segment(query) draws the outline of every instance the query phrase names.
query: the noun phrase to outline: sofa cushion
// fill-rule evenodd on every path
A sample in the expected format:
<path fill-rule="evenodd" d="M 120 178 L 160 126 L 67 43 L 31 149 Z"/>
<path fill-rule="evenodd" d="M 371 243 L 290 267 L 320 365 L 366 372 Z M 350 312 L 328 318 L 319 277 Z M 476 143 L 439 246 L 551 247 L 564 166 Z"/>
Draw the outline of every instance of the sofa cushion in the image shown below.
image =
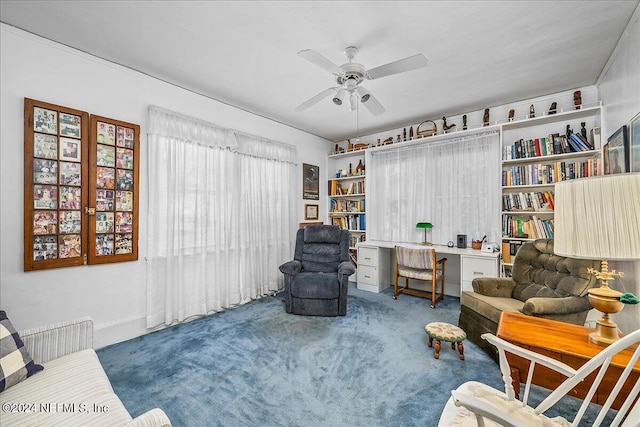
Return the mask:
<path fill-rule="evenodd" d="M 0 311 L 0 392 L 1 392 L 19 383 L 37 372 L 42 370 L 43 367 L 34 363 L 18 333 L 7 316 L 5 311 Z"/>
<path fill-rule="evenodd" d="M 498 324 L 500 319 L 500 316 L 503 311 L 515 311 L 519 312 L 522 310 L 524 303 L 518 300 L 511 298 L 493 297 L 482 295 L 474 292 L 466 291 L 462 291 L 460 306 L 465 306 L 482 316 Z"/>
<path fill-rule="evenodd" d="M 32 405 L 20 407 L 15 406 L 16 411 L 2 411 L 2 422 L 12 426 L 55 425 L 69 426 L 74 425 L 109 426 L 126 424 L 132 419 L 122 403 L 115 394 L 94 350 L 87 349 L 58 358 L 44 364 L 44 371 L 20 383 L 0 394 L 3 407 L 12 408 L 12 405 Z"/>
<path fill-rule="evenodd" d="M 597 267 L 597 262 L 563 257 L 553 254 L 553 239 L 540 239 L 532 242 L 522 245 L 516 256 L 512 271 L 514 280 L 516 284 L 512 297 L 524 302 L 533 297 L 554 298 L 560 298 L 572 296 L 585 296 L 588 290 L 595 285 L 595 278 L 587 272 L 589 267 Z"/>

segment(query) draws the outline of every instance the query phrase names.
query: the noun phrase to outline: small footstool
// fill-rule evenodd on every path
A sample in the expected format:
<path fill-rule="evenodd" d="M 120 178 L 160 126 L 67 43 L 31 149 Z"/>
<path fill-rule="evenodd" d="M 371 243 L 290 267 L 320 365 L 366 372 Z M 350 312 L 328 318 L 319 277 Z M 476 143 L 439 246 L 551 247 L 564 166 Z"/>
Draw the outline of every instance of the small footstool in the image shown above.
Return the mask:
<path fill-rule="evenodd" d="M 457 346 L 460 360 L 464 360 L 464 348 L 462 342 L 466 337 L 466 333 L 460 328 L 451 324 L 442 322 L 433 322 L 425 325 L 425 331 L 429 337 L 429 347 L 433 347 L 433 341 L 436 340 L 434 358 L 439 360 L 441 345 L 441 341 L 450 342 L 452 349 L 455 349 L 455 345 L 457 342 Z"/>

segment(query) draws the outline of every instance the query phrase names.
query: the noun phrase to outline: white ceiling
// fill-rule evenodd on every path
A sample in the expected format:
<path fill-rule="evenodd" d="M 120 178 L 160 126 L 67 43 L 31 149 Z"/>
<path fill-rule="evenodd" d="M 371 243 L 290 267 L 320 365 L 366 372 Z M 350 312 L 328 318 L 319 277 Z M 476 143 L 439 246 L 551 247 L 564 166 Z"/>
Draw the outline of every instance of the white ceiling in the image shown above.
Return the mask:
<path fill-rule="evenodd" d="M 299 50 L 312 49 L 339 65 L 346 62 L 343 49 L 353 44 L 361 50 L 355 60 L 368 69 L 419 53 L 429 58 L 429 67 L 362 83 L 387 110 L 376 118 L 363 108 L 357 116 L 360 136 L 413 123 L 562 91 L 595 84 L 639 2 L 633 1 L 209 1 L 24 1 L 0 0 L 0 21 L 142 72 L 190 90 L 333 141 L 345 140 L 356 133 L 356 113 L 333 104 L 330 97 L 301 113 L 293 108 L 336 83 L 333 75 L 296 55 Z"/>

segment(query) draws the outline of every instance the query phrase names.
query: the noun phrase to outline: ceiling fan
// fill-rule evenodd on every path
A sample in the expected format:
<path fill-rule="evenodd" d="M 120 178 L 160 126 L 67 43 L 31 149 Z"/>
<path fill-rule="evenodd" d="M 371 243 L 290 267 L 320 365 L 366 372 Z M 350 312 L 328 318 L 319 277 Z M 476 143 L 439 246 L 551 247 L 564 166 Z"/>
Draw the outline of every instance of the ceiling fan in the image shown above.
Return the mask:
<path fill-rule="evenodd" d="M 334 75 L 339 86 L 326 89 L 295 108 L 296 111 L 303 111 L 327 97 L 333 94 L 333 102 L 337 105 L 342 105 L 344 101 L 349 103 L 350 111 L 354 111 L 357 107 L 358 100 L 375 116 L 382 114 L 385 110 L 376 98 L 366 89 L 359 85 L 365 80 L 372 80 L 428 66 L 428 60 L 422 53 L 367 70 L 363 65 L 352 61 L 358 52 L 357 48 L 351 45 L 343 50 L 348 62 L 339 66 L 318 53 L 310 49 L 298 51 L 299 56 L 328 71 Z"/>

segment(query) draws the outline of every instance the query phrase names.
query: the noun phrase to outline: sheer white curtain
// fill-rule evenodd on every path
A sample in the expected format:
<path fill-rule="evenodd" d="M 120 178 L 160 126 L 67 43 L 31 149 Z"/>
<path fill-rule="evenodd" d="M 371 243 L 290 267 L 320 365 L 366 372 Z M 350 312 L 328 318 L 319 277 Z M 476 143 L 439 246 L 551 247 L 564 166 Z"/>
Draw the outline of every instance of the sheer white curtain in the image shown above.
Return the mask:
<path fill-rule="evenodd" d="M 295 217 L 295 193 L 289 188 L 295 177 L 296 147 L 258 138 L 218 127 L 212 124 L 152 106 L 149 110 L 148 160 L 149 170 L 149 199 L 147 281 L 147 328 L 182 321 L 192 316 L 222 310 L 279 289 L 283 285 L 277 266 L 291 257 Z"/>
<path fill-rule="evenodd" d="M 406 242 L 421 242 L 424 237 L 424 231 L 416 229 L 417 222 L 430 222 L 434 225 L 429 239 L 434 243 L 441 244 L 456 240 L 456 234 L 467 234 L 471 239 L 476 232 L 486 234 L 489 242 L 498 242 L 500 237 L 500 173 L 500 146 L 498 131 L 412 146 L 399 146 L 379 151 L 373 151 L 367 169 L 367 239 Z"/>

